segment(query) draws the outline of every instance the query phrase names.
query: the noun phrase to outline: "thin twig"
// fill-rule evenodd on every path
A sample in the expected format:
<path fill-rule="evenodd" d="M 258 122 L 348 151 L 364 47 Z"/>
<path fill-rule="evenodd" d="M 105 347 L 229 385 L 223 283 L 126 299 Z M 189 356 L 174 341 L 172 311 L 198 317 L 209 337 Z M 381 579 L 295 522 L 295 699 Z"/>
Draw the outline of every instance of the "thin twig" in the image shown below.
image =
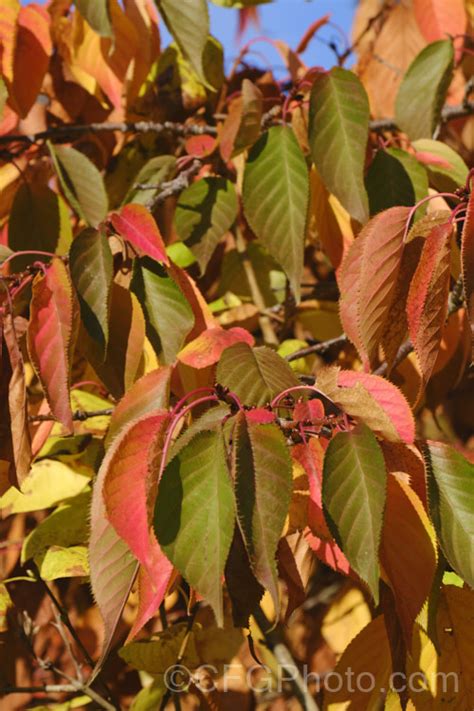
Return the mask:
<path fill-rule="evenodd" d="M 167 121 L 162 123 L 150 121 L 139 121 L 137 122 L 98 122 L 87 124 L 74 124 L 51 127 L 45 130 L 31 134 L 9 134 L 0 136 L 0 145 L 18 142 L 22 143 L 33 144 L 46 139 L 60 139 L 64 140 L 71 137 L 87 133 L 106 132 L 139 133 L 153 132 L 158 134 L 163 133 L 169 133 L 179 136 L 201 135 L 206 134 L 217 135 L 217 130 L 214 126 L 194 124 L 185 124 Z"/>
<path fill-rule="evenodd" d="M 190 185 L 192 179 L 199 171 L 202 166 L 202 162 L 196 159 L 189 167 L 179 173 L 177 177 L 170 181 L 164 182 L 156 188 L 160 190 L 158 195 L 147 202 L 146 207 L 152 211 L 156 206 L 163 203 L 167 198 L 180 193 Z"/>
<path fill-rule="evenodd" d="M 90 411 L 76 410 L 73 414 L 72 419 L 75 421 L 84 421 L 91 418 L 101 416 L 109 416 L 113 414 L 113 408 L 100 409 L 102 410 Z M 31 416 L 30 415 L 28 419 L 30 423 L 37 422 L 56 421 L 56 418 L 52 414 L 48 413 L 49 414 L 40 414 Z"/>
<path fill-rule="evenodd" d="M 331 350 L 336 348 L 341 349 L 348 344 L 349 340 L 345 334 L 342 334 L 341 336 L 308 346 L 305 348 L 300 349 L 286 356 L 286 360 L 289 362 L 314 354 L 324 355 Z"/>

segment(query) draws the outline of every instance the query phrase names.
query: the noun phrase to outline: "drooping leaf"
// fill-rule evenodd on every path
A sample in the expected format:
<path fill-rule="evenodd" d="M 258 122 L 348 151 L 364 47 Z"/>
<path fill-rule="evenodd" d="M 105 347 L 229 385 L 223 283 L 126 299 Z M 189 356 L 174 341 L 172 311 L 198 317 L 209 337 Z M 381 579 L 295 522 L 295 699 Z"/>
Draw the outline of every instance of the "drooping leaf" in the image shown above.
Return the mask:
<path fill-rule="evenodd" d="M 394 593 L 396 606 L 404 632 L 406 643 L 410 645 L 412 629 L 417 616 L 430 593 L 437 567 L 436 537 L 431 523 L 420 500 L 408 484 L 398 481 L 392 474 L 387 481 L 387 497 L 380 553 L 380 560 Z"/>
<path fill-rule="evenodd" d="M 49 60 L 53 50 L 50 29 L 51 20 L 48 12 L 35 3 L 19 8 L 17 19 L 17 24 L 12 33 L 11 40 L 13 44 L 12 51 L 13 70 L 12 83 L 8 82 L 9 86 L 10 101 L 21 117 L 25 118 L 34 104 L 41 89 L 43 81 L 49 65 Z"/>
<path fill-rule="evenodd" d="M 181 0 L 179 6 L 172 0 L 155 0 L 169 30 L 181 51 L 201 79 L 206 80 L 203 62 L 203 55 L 209 32 L 209 20 L 207 4 L 205 0 Z"/>
<path fill-rule="evenodd" d="M 346 576 L 350 574 L 351 568 L 348 560 L 337 543 L 333 540 L 325 540 L 313 534 L 308 527 L 305 533 L 306 538 L 311 549 L 315 554 L 319 560 L 329 567 L 341 574 Z"/>
<path fill-rule="evenodd" d="M 467 316 L 469 320 L 471 331 L 471 360 L 474 361 L 474 197 L 471 191 L 469 199 L 463 228 L 461 249 L 462 265 L 462 272 Z"/>
<path fill-rule="evenodd" d="M 324 461 L 322 496 L 329 526 L 337 536 L 337 541 L 346 555 L 352 567 L 367 584 L 375 600 L 378 601 L 379 570 L 378 556 L 386 494 L 386 471 L 382 452 L 373 433 L 364 425 L 358 425 L 353 431 L 340 432 L 330 441 Z"/>
<path fill-rule="evenodd" d="M 342 325 L 347 336 L 356 347 L 360 354 L 365 355 L 364 348 L 360 331 L 359 310 L 359 304 L 358 297 L 363 254 L 369 226 L 366 227 L 351 244 L 341 265 L 338 274 L 338 284 L 340 292 L 339 307 L 339 312 Z"/>
<path fill-rule="evenodd" d="M 134 621 L 127 638 L 127 642 L 135 638 L 138 633 L 151 618 L 158 613 L 159 608 L 163 601 L 166 591 L 173 579 L 173 568 L 168 560 L 160 550 L 155 562 L 155 569 L 151 574 L 141 565 L 139 569 L 137 579 L 137 587 L 138 601 L 136 613 Z"/>
<path fill-rule="evenodd" d="M 411 283 L 407 300 L 407 318 L 410 338 L 415 348 L 425 383 L 429 380 L 437 358 L 442 336 L 442 331 L 446 318 L 448 307 L 448 298 L 450 274 L 450 265 L 452 225 L 448 222 L 439 226 L 434 227 L 426 238 L 418 265 Z"/>
<path fill-rule="evenodd" d="M 158 540 L 163 551 L 192 587 L 211 604 L 219 627 L 223 622 L 222 578 L 233 535 L 235 518 L 235 504 L 227 464 L 222 433 L 217 431 L 199 433 L 167 466 L 160 483 L 155 510 L 154 527 Z"/>
<path fill-rule="evenodd" d="M 432 138 L 440 117 L 441 111 L 452 76 L 454 57 L 453 45 L 451 40 L 440 40 L 425 47 L 413 61 L 404 77 L 396 98 L 396 120 L 401 129 L 406 132 L 411 140 L 423 138 Z"/>
<path fill-rule="evenodd" d="M 86 223 L 94 227 L 104 220 L 108 211 L 108 200 L 101 174 L 96 167 L 85 155 L 74 148 L 48 144 L 53 163 L 66 198 L 71 206 Z"/>
<path fill-rule="evenodd" d="M 120 209 L 120 212 L 114 213 L 110 216 L 111 222 L 116 231 L 130 243 L 136 250 L 140 256 L 146 256 L 168 265 L 169 263 L 162 237 L 155 221 L 151 214 L 143 205 L 135 204 L 127 204 Z"/>
<path fill-rule="evenodd" d="M 373 215 L 395 206 L 412 206 L 428 195 L 428 180 L 426 171 L 412 155 L 398 148 L 389 148 L 377 152 L 375 158 L 371 164 L 366 179 L 366 186 L 369 198 L 370 212 Z"/>
<path fill-rule="evenodd" d="M 227 387 L 239 397 L 244 404 L 260 406 L 270 403 L 274 397 L 285 389 L 300 384 L 287 362 L 270 349 L 266 347 L 251 348 L 247 343 L 239 343 L 225 349 L 217 366 L 216 379 L 219 384 Z"/>
<path fill-rule="evenodd" d="M 63 255 L 67 253 L 72 239 L 72 232 L 67 208 L 62 198 L 45 185 L 35 182 L 21 184 L 15 196 L 10 214 L 8 236 L 9 246 L 13 251 L 30 250 L 38 250 Z M 35 260 L 35 255 L 18 257 L 13 262 L 14 268 L 20 270 Z"/>
<path fill-rule="evenodd" d="M 113 32 L 108 5 L 108 0 L 75 0 L 75 4 L 81 14 L 87 21 L 92 28 L 102 37 L 113 37 Z"/>
<path fill-rule="evenodd" d="M 414 0 L 413 5 L 413 11 L 419 27 L 425 39 L 429 42 L 433 42 L 437 40 L 442 40 L 449 36 L 456 37 L 464 34 L 466 28 L 467 20 L 465 6 L 463 0 L 450 0 L 449 5 L 442 0 Z"/>
<path fill-rule="evenodd" d="M 199 664 L 199 659 L 195 644 L 194 634 L 188 635 L 186 623 L 178 623 L 158 634 L 153 640 L 145 639 L 127 644 L 119 651 L 120 657 L 133 668 L 143 670 L 156 677 L 160 680 L 171 666 L 175 664 L 186 636 L 188 637 L 184 650 L 184 655 L 182 661 L 188 668 L 195 669 Z"/>
<path fill-rule="evenodd" d="M 465 184 L 468 173 L 468 169 L 462 157 L 448 145 L 439 141 L 428 139 L 420 139 L 411 143 L 416 152 L 415 155 L 416 159 L 426 167 L 431 182 L 436 189 L 441 192 L 452 192 L 457 188 Z"/>
<path fill-rule="evenodd" d="M 380 705 L 381 689 L 388 689 L 392 668 L 391 651 L 384 616 L 380 615 L 372 620 L 351 642 L 339 660 L 335 670 L 338 679 L 348 679 L 352 674 L 362 682 L 354 686 L 350 683 L 337 684 L 332 688 L 327 688 L 325 692 L 325 699 L 327 711 L 339 711 L 351 704 L 356 709 L 369 709 L 374 710 Z M 366 685 L 364 676 L 370 668 L 371 683 Z"/>
<path fill-rule="evenodd" d="M 236 524 L 235 531 L 225 569 L 225 577 L 227 589 L 232 605 L 233 622 L 236 627 L 249 627 L 249 618 L 259 603 L 264 593 L 264 589 L 256 579 L 251 569 L 249 557 L 239 528 Z"/>
<path fill-rule="evenodd" d="M 164 410 L 168 405 L 171 374 L 171 367 L 163 366 L 146 374 L 135 382 L 127 391 L 114 410 L 105 442 L 107 448 L 123 429 L 139 418 L 156 410 Z"/>
<path fill-rule="evenodd" d="M 41 383 L 53 415 L 71 433 L 73 429 L 72 415 L 69 398 L 72 350 L 75 339 L 75 325 L 73 291 L 69 273 L 62 260 L 54 259 L 46 269 L 45 274 L 39 275 L 35 278 L 32 289 L 32 297 L 27 335 L 28 350 L 32 364 Z"/>
<path fill-rule="evenodd" d="M 325 540 L 331 540 L 331 535 L 324 517 L 322 499 L 322 485 L 323 471 L 324 451 L 319 440 L 311 437 L 307 443 L 297 444 L 291 448 L 292 459 L 302 466 L 308 477 L 310 495 L 308 506 L 308 526 L 313 534 Z"/>
<path fill-rule="evenodd" d="M 311 92 L 309 141 L 313 160 L 329 192 L 335 195 L 349 214 L 361 223 L 365 223 L 368 216 L 368 202 L 363 177 L 369 122 L 369 103 L 364 87 L 354 73 L 338 67 L 318 76 L 315 81 Z"/>
<path fill-rule="evenodd" d="M 224 160 L 227 161 L 255 143 L 261 133 L 261 120 L 263 112 L 263 97 L 259 88 L 248 79 L 244 77 L 241 89 L 241 96 L 230 104 L 228 115 L 219 129 L 219 145 L 221 154 Z"/>
<path fill-rule="evenodd" d="M 403 239 L 405 227 L 409 212 L 408 208 L 394 207 L 375 217 L 367 228 L 367 236 L 363 243 L 363 249 L 358 300 L 360 334 L 368 356 L 369 362 L 373 364 L 377 356 L 378 345 L 386 323 L 389 318 L 403 251 Z"/>
<path fill-rule="evenodd" d="M 194 368 L 204 368 L 219 362 L 222 354 L 225 349 L 237 343 L 243 342 L 252 347 L 255 341 L 252 335 L 245 329 L 239 327 L 235 327 L 227 330 L 219 328 L 212 328 L 202 332 L 197 338 L 187 344 L 179 353 L 177 357 L 179 361 Z"/>
<path fill-rule="evenodd" d="M 309 197 L 309 183 L 308 172 L 305 160 L 294 133 L 289 127 L 273 127 L 262 135 L 249 152 L 244 174 L 243 195 L 244 213 L 254 233 L 275 260 L 282 266 L 290 281 L 295 297 L 299 301 L 303 261 L 306 215 Z"/>
<path fill-rule="evenodd" d="M 104 355 L 107 349 L 109 333 L 109 316 L 110 294 L 113 277 L 113 258 L 106 235 L 102 232 L 91 228 L 82 231 L 74 240 L 71 246 L 69 256 L 69 262 L 72 281 L 78 296 L 81 312 L 82 321 L 91 338 L 99 343 Z"/>
<path fill-rule="evenodd" d="M 273 424 L 264 425 L 252 423 L 241 412 L 237 417 L 234 432 L 234 450 L 233 469 L 239 526 L 243 537 L 254 575 L 260 584 L 271 593 L 276 610 L 279 606 L 279 600 L 276 559 L 277 545 L 282 533 L 291 498 L 292 486 L 291 459 L 285 440 L 279 429 Z"/>
<path fill-rule="evenodd" d="M 428 496 L 430 513 L 436 529 L 442 550 L 453 569 L 472 587 L 474 586 L 474 517 L 473 513 L 474 491 L 474 465 L 449 445 L 438 442 L 429 442 L 425 451 L 425 455 L 428 468 Z"/>
<path fill-rule="evenodd" d="M 149 259 L 145 258 L 135 261 L 134 273 L 132 283 L 132 288 L 144 306 L 147 322 L 147 335 L 157 353 L 161 353 L 165 364 L 172 363 L 181 349 L 187 336 L 193 327 L 195 319 L 192 309 L 179 286 L 170 274 L 161 266 Z"/>
<path fill-rule="evenodd" d="M 208 177 L 197 181 L 182 192 L 177 203 L 175 218 L 175 225 L 177 233 L 181 240 L 185 241 L 195 256 L 203 274 L 219 241 L 232 226 L 237 216 L 238 207 L 237 196 L 233 184 L 227 179 L 215 177 Z"/>

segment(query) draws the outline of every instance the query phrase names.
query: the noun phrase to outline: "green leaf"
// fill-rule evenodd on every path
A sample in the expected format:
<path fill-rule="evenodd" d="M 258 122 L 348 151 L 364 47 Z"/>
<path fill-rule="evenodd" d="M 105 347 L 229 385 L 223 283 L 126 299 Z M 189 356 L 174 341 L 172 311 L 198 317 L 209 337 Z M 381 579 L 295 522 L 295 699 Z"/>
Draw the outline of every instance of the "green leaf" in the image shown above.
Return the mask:
<path fill-rule="evenodd" d="M 369 198 L 370 212 L 373 215 L 394 206 L 412 206 L 428 194 L 428 181 L 426 171 L 413 156 L 398 148 L 391 148 L 378 151 L 368 171 L 365 182 Z"/>
<path fill-rule="evenodd" d="M 158 8 L 170 32 L 184 56 L 188 60 L 199 77 L 207 84 L 203 63 L 203 55 L 209 32 L 209 18 L 206 0 L 182 0 L 177 4 L 175 0 L 155 0 Z"/>
<path fill-rule="evenodd" d="M 474 464 L 465 459 L 458 451 L 446 444 L 438 442 L 429 442 L 425 451 L 426 460 L 428 465 L 428 494 L 430 513 L 436 529 L 442 550 L 453 569 L 472 587 L 474 587 Z"/>
<path fill-rule="evenodd" d="M 135 203 L 145 205 L 154 198 L 159 191 L 162 183 L 172 178 L 175 170 L 176 162 L 176 158 L 171 155 L 161 155 L 153 158 L 145 163 L 134 178 L 132 184 L 125 197 L 122 204 Z M 153 190 L 144 190 L 136 188 L 135 185 L 148 185 L 157 187 Z"/>
<path fill-rule="evenodd" d="M 382 451 L 372 431 L 364 425 L 359 424 L 353 431 L 339 432 L 331 441 L 326 452 L 324 460 L 322 494 L 327 521 L 338 543 L 347 557 L 351 566 L 367 584 L 377 604 L 378 602 L 379 566 L 378 557 L 386 493 L 386 470 Z"/>
<path fill-rule="evenodd" d="M 296 298 L 300 299 L 300 286 L 303 268 L 306 217 L 309 195 L 309 177 L 305 159 L 293 131 L 287 126 L 273 127 L 263 134 L 250 150 L 244 172 L 243 195 L 244 212 L 252 230 L 271 255 L 283 268 L 289 279 Z"/>
<path fill-rule="evenodd" d="M 330 72 L 319 75 L 314 83 L 310 100 L 310 118 L 309 141 L 313 160 L 329 192 L 336 196 L 352 217 L 362 223 L 366 222 L 368 215 L 368 202 L 363 177 L 369 125 L 369 104 L 366 92 L 362 84 L 354 73 L 335 66 Z"/>
<path fill-rule="evenodd" d="M 97 33 L 103 37 L 112 37 L 113 33 L 111 21 L 109 13 L 108 0 L 75 0 L 75 4 L 78 10 L 88 23 Z"/>
<path fill-rule="evenodd" d="M 432 138 L 440 119 L 441 111 L 452 76 L 454 64 L 454 54 L 452 40 L 440 40 L 426 46 L 413 61 L 407 71 L 400 86 L 396 99 L 396 121 L 399 127 L 413 140 L 424 138 Z"/>
<path fill-rule="evenodd" d="M 293 485 L 291 459 L 284 437 L 279 428 L 272 424 L 256 424 L 248 421 L 244 413 L 239 413 L 234 431 L 234 453 L 233 468 L 239 525 L 249 558 L 252 570 L 258 582 L 271 593 L 276 610 L 279 606 L 278 581 L 276 559 L 276 551 L 284 526 L 290 503 Z"/>
<path fill-rule="evenodd" d="M 191 307 L 177 284 L 168 274 L 165 268 L 149 258 L 135 259 L 134 272 L 132 282 L 132 289 L 137 295 L 146 312 L 147 330 L 147 335 L 157 353 L 161 354 L 164 364 L 174 363 L 177 354 L 181 349 L 188 334 L 194 326 L 194 316 Z"/>
<path fill-rule="evenodd" d="M 269 348 L 265 347 L 252 348 L 244 343 L 237 343 L 224 351 L 217 366 L 216 379 L 219 384 L 230 389 L 247 405 L 262 406 L 269 403 L 279 393 L 285 389 L 300 384 L 287 362 Z"/>
<path fill-rule="evenodd" d="M 210 603 L 214 611 L 218 625 L 223 625 L 222 577 L 234 530 L 235 506 L 230 476 L 228 470 L 222 432 L 211 431 L 198 434 L 167 466 L 160 482 L 155 510 L 154 525 L 156 535 L 163 551 L 192 587 Z"/>
<path fill-rule="evenodd" d="M 135 697 L 130 707 L 130 711 L 151 711 L 154 709 L 159 709 L 164 696 L 167 690 L 166 686 L 163 680 L 155 680 L 150 685 L 143 688 L 141 690 Z"/>
<path fill-rule="evenodd" d="M 134 668 L 152 675 L 156 678 L 158 683 L 164 681 L 163 677 L 168 669 L 175 665 L 186 637 L 187 641 L 184 650 L 184 656 L 181 663 L 191 669 L 196 668 L 199 664 L 199 659 L 195 644 L 195 640 L 193 630 L 190 635 L 186 623 L 180 622 L 157 634 L 151 640 L 145 639 L 129 643 L 119 650 L 120 657 L 129 665 Z"/>
<path fill-rule="evenodd" d="M 93 163 L 82 153 L 71 147 L 59 146 L 53 146 L 49 142 L 49 150 L 64 193 L 71 206 L 86 223 L 94 227 L 104 220 L 108 212 L 108 200 L 101 174 Z"/>
<path fill-rule="evenodd" d="M 109 333 L 109 311 L 110 293 L 113 276 L 113 258 L 106 235 L 102 232 L 89 228 L 82 231 L 74 240 L 70 248 L 69 263 L 72 280 L 79 298 L 82 320 L 86 329 L 93 340 L 99 343 L 104 357 L 107 349 Z"/>
<path fill-rule="evenodd" d="M 89 490 L 69 500 L 58 508 L 34 528 L 24 541 L 21 556 L 21 563 L 33 558 L 38 565 L 38 558 L 44 556 L 46 550 L 52 546 L 67 547 L 87 543 L 89 529 L 88 516 L 91 496 Z"/>
<path fill-rule="evenodd" d="M 430 181 L 437 190 L 441 192 L 452 192 L 457 188 L 465 184 L 468 176 L 468 168 L 461 156 L 449 146 L 442 142 L 430 139 L 420 139 L 411 143 L 416 152 L 415 156 L 427 169 Z"/>
<path fill-rule="evenodd" d="M 237 216 L 238 210 L 237 195 L 233 184 L 224 178 L 208 177 L 197 181 L 182 192 L 179 198 L 175 214 L 175 227 L 180 239 L 185 241 L 198 262 L 203 274 L 211 257 L 220 240 L 233 224 Z"/>
<path fill-rule="evenodd" d="M 11 211 L 9 222 L 8 238 L 9 246 L 13 251 L 30 250 L 39 250 L 63 255 L 67 253 L 72 240 L 71 225 L 67 206 L 62 198 L 45 185 L 34 183 L 23 183 L 16 192 Z M 12 261 L 14 270 L 20 270 L 37 259 L 35 255 L 19 257 Z"/>

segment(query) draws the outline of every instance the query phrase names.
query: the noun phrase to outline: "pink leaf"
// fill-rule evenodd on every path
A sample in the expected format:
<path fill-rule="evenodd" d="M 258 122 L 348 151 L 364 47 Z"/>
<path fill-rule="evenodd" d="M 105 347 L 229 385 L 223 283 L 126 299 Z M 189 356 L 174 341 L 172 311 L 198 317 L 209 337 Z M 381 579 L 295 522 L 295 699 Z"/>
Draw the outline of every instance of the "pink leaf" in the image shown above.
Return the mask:
<path fill-rule="evenodd" d="M 442 158 L 436 155 L 429 152 L 417 151 L 415 155 L 418 161 L 426 165 L 431 166 L 437 166 L 449 170 L 454 168 L 449 162 Z"/>
<path fill-rule="evenodd" d="M 349 575 L 351 571 L 350 565 L 346 557 L 337 544 L 333 541 L 324 541 L 316 536 L 315 536 L 308 530 L 305 535 L 309 545 L 320 561 L 334 570 L 345 575 Z"/>
<path fill-rule="evenodd" d="M 306 401 L 298 402 L 295 406 L 293 413 L 293 419 L 298 422 L 312 422 L 314 425 L 305 425 L 305 431 L 311 431 L 316 433 L 321 430 L 322 421 L 325 417 L 325 412 L 324 407 L 321 401 L 315 398 Z"/>
<path fill-rule="evenodd" d="M 275 421 L 275 414 L 271 411 L 264 408 L 256 408 L 247 412 L 246 413 L 246 417 L 249 422 L 253 422 L 259 424 L 267 424 L 271 423 Z"/>
<path fill-rule="evenodd" d="M 149 620 L 156 614 L 169 586 L 171 576 L 162 575 L 158 581 L 150 579 L 149 575 L 144 568 L 140 566 L 138 577 L 138 605 L 135 619 L 126 641 L 128 642 L 132 640 Z M 163 571 L 171 564 L 160 550 L 163 561 Z"/>
<path fill-rule="evenodd" d="M 412 411 L 407 401 L 399 389 L 389 381 L 379 376 L 360 372 L 345 370 L 338 372 L 337 383 L 339 387 L 352 387 L 360 382 L 364 387 L 383 409 L 389 417 L 402 441 L 408 444 L 413 443 L 415 436 L 415 423 Z"/>
<path fill-rule="evenodd" d="M 31 361 L 45 393 L 53 416 L 64 425 L 68 432 L 73 432 L 73 424 L 69 393 L 70 387 L 71 350 L 73 343 L 73 330 L 75 323 L 73 293 L 69 272 L 61 259 L 54 259 L 47 268 L 44 275 L 38 275 L 33 282 L 29 324 L 27 334 L 28 349 Z"/>
<path fill-rule="evenodd" d="M 178 355 L 178 360 L 186 365 L 198 369 L 204 368 L 217 363 L 225 349 L 239 342 L 245 342 L 250 346 L 254 346 L 254 338 L 247 330 L 239 327 L 235 327 L 228 330 L 220 328 L 210 328 L 204 331 L 196 338 L 185 346 Z"/>
<path fill-rule="evenodd" d="M 111 222 L 116 231 L 134 247 L 136 248 L 140 256 L 146 255 L 158 261 L 168 265 L 169 261 L 161 234 L 153 217 L 143 205 L 131 203 L 122 207 L 119 213 L 112 213 L 110 217 Z"/>

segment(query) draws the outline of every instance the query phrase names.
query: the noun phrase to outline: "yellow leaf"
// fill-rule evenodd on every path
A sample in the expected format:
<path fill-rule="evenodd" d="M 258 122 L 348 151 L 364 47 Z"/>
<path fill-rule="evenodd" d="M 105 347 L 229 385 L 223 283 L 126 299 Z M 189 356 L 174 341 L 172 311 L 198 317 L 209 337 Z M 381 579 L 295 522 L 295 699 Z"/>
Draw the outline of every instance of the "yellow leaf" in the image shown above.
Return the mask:
<path fill-rule="evenodd" d="M 119 654 L 125 662 L 135 668 L 146 672 L 153 676 L 162 677 L 167 669 L 175 664 L 185 637 L 187 633 L 187 623 L 179 623 L 156 635 L 150 640 L 142 640 L 130 643 L 119 649 Z M 197 652 L 193 633 L 191 631 L 187 641 L 185 653 L 182 664 L 190 669 L 194 669 L 201 663 Z"/>
<path fill-rule="evenodd" d="M 299 304 L 296 314 L 296 332 L 298 337 L 303 338 L 309 336 L 318 340 L 328 340 L 340 336 L 343 331 L 339 316 L 339 309 L 338 304 L 334 302 L 314 300 L 309 300 Z"/>
<path fill-rule="evenodd" d="M 50 581 L 61 578 L 89 576 L 88 550 L 86 546 L 73 546 L 66 548 L 58 546 L 51 546 L 37 563 L 40 573 L 42 579 Z"/>
<path fill-rule="evenodd" d="M 7 513 L 16 513 L 34 511 L 49 508 L 66 499 L 78 495 L 90 482 L 90 478 L 72 469 L 62 462 L 50 459 L 43 459 L 33 464 L 29 474 L 23 483 L 21 492 L 12 486 L 0 499 L 0 508 L 7 509 Z"/>
<path fill-rule="evenodd" d="M 417 624 L 414 629 L 411 655 L 408 659 L 407 670 L 409 677 L 409 692 L 417 711 L 438 711 L 446 708 L 462 711 L 474 708 L 474 591 L 449 585 L 442 588 L 437 619 L 437 634 L 440 651 L 439 655 L 433 644 L 425 632 Z"/>
<path fill-rule="evenodd" d="M 331 605 L 324 617 L 322 622 L 321 633 L 324 638 L 336 655 L 341 655 L 345 650 L 349 644 L 371 621 L 371 616 L 369 608 L 361 591 L 357 588 L 351 588 L 345 590 Z"/>
<path fill-rule="evenodd" d="M 391 672 L 391 657 L 390 648 L 383 616 L 379 616 L 370 622 L 349 645 L 346 649 L 333 672 L 325 677 L 325 703 L 324 708 L 328 711 L 342 711 L 347 708 L 351 711 L 378 711 L 382 699 L 387 688 Z"/>
<path fill-rule="evenodd" d="M 13 604 L 9 594 L 6 586 L 0 583 L 0 633 L 7 632 L 8 628 L 7 612 L 9 608 L 13 607 Z"/>

